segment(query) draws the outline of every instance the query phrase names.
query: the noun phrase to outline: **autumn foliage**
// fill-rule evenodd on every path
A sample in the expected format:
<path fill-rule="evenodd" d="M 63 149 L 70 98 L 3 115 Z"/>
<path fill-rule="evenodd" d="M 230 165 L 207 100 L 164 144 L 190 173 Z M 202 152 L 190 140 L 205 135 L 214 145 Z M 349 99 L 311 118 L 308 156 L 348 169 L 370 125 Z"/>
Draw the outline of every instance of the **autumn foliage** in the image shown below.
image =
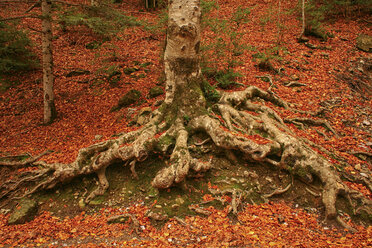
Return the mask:
<path fill-rule="evenodd" d="M 156 102 L 165 97 L 147 98 L 149 90 L 161 81 L 163 69 L 161 58 L 162 48 L 165 36 L 162 32 L 152 32 L 140 26 L 125 29 L 95 49 L 88 49 L 86 45 L 100 38 L 86 27 L 77 25 L 66 31 L 54 28 L 54 65 L 56 104 L 59 118 L 49 126 L 42 125 L 42 99 L 41 70 L 6 76 L 6 80 L 14 82 L 13 86 L 0 93 L 0 156 L 16 155 L 27 152 L 36 155 L 48 149 L 55 151 L 42 158 L 47 162 L 69 163 L 74 160 L 80 148 L 108 139 L 119 133 L 135 130 L 137 126 L 128 126 L 131 115 L 130 108 L 151 107 L 154 111 Z M 242 25 L 243 39 L 252 49 L 247 49 L 239 58 L 244 63 L 233 68 L 245 77 L 237 79 L 240 84 L 256 86 L 265 89 L 271 87 L 270 83 L 256 77 L 268 73 L 261 71 L 252 55 L 256 53 L 267 53 L 278 46 L 276 54 L 280 59 L 271 61 L 275 68 L 282 68 L 285 73 L 273 75 L 274 92 L 301 111 L 316 112 L 322 106 L 329 106 L 332 110 L 323 114 L 339 136 L 330 135 L 324 127 L 318 126 L 302 129 L 293 124 L 287 124 L 292 132 L 332 152 L 337 158 L 331 157 L 317 147 L 312 147 L 338 167 L 347 163 L 345 169 L 351 176 L 363 173 L 363 168 L 371 172 L 371 164 L 353 155 L 353 152 L 371 153 L 370 122 L 372 98 L 353 91 L 348 84 L 337 79 L 338 75 L 348 69 L 350 64 L 367 54 L 355 48 L 355 39 L 361 33 L 371 33 L 368 24 L 358 19 L 336 19 L 325 27 L 335 36 L 326 42 L 310 37 L 310 43 L 320 49 L 312 49 L 296 41 L 301 28 L 296 14 L 285 12 L 296 7 L 294 1 L 282 1 L 281 24 L 282 28 L 279 42 L 277 30 L 276 1 L 219 1 L 220 8 L 210 12 L 213 17 L 228 18 L 239 4 L 252 8 L 249 22 Z M 134 246 L 157 247 L 372 247 L 372 228 L 350 223 L 357 231 L 354 235 L 339 228 L 322 224 L 320 217 L 284 202 L 270 202 L 260 205 L 244 204 L 244 208 L 237 216 L 233 216 L 225 209 L 208 208 L 209 216 L 187 216 L 182 221 L 172 218 L 156 228 L 146 215 L 148 207 L 141 202 L 137 202 L 126 208 L 103 208 L 94 214 L 82 211 L 75 216 L 58 217 L 48 212 L 42 212 L 31 222 L 21 225 L 7 226 L 8 215 L 0 214 L 0 247 L 62 247 L 127 247 Z M 116 8 L 152 25 L 158 24 L 160 9 L 153 12 L 143 12 L 139 1 L 131 0 L 115 5 Z M 132 89 L 140 90 L 142 94 L 139 104 L 114 112 L 110 111 L 122 95 Z M 100 75 L 112 66 L 122 71 L 126 67 L 137 68 L 133 74 L 122 73 L 117 85 L 113 86 Z M 10 3 L 4 8 L 0 7 L 0 17 L 19 16 L 28 8 L 28 4 Z M 134 223 L 129 218 L 125 223 L 107 224 L 107 218 L 129 212 L 139 221 L 139 233 L 135 231 Z M 310 117 L 304 114 L 281 109 L 267 102 L 268 107 L 278 110 L 282 118 Z M 18 26 L 41 30 L 41 22 L 36 19 L 22 19 Z M 37 168 L 30 167 L 13 170 L 1 168 L 1 179 L 10 178 L 17 173 Z M 371 192 L 363 184 L 350 182 L 344 184 L 361 192 L 368 198 L 372 198 Z M 39 33 L 30 31 L 29 37 L 35 44 L 35 53 L 41 57 Z M 207 29 L 203 34 L 203 42 L 208 44 L 214 41 L 213 33 Z M 295 79 L 304 83 L 305 87 L 285 87 L 286 83 Z M 66 76 L 71 70 L 87 70 L 88 74 L 71 77 Z M 258 135 L 247 136 L 258 144 L 271 142 Z M 217 61 L 217 66 L 224 69 L 226 61 Z M 208 202 L 214 198 L 208 194 L 201 199 Z M 147 62 L 152 62 L 145 68 L 139 65 Z M 74 3 L 84 3 L 89 2 L 78 0 Z"/>

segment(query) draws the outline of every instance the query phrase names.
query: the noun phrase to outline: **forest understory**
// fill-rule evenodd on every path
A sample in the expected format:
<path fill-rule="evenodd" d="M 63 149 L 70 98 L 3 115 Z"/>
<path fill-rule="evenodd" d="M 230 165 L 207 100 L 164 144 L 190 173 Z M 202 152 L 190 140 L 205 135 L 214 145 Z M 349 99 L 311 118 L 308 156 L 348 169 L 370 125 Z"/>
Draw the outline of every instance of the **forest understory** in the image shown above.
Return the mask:
<path fill-rule="evenodd" d="M 94 49 L 86 47 L 97 37 L 80 25 L 67 31 L 55 29 L 55 88 L 58 119 L 50 125 L 42 126 L 42 90 L 38 84 L 41 73 L 37 71 L 9 79 L 19 82 L 1 93 L 1 140 L 0 159 L 2 229 L 8 228 L 0 245 L 36 244 L 58 247 L 62 244 L 85 247 L 114 244 L 133 246 L 144 244 L 158 246 L 268 246 L 280 247 L 300 245 L 294 230 L 307 233 L 306 247 L 356 244 L 364 247 L 371 243 L 371 105 L 371 62 L 369 54 L 355 48 L 355 38 L 370 28 L 370 24 L 361 20 L 345 19 L 326 24 L 334 36 L 325 42 L 311 36 L 306 44 L 297 42 L 301 26 L 295 14 L 279 13 L 282 24 L 277 26 L 277 16 L 273 14 L 274 1 L 252 3 L 247 1 L 247 7 L 251 8 L 249 21 L 236 25 L 241 37 L 250 46 L 238 55 L 225 54 L 225 59 L 212 64 L 216 70 L 222 70 L 236 55 L 241 62 L 233 68 L 244 77 L 234 77 L 236 81 L 221 89 L 222 82 L 202 70 L 198 61 L 199 44 L 213 44 L 213 32 L 207 28 L 203 31 L 194 28 L 194 19 L 185 17 L 191 23 L 186 30 L 178 23 L 177 8 L 168 14 L 174 25 L 169 30 L 163 60 L 161 50 L 166 35 L 139 27 L 127 28 L 111 40 Z M 11 226 L 6 224 L 10 209 L 20 207 L 19 198 L 37 198 L 40 215 L 27 224 Z M 154 24 L 158 21 L 157 12 L 142 12 L 139 5 L 131 2 L 115 6 L 138 18 Z M 128 106 L 112 110 L 123 95 L 133 89 L 142 92 L 138 102 Z M 228 18 L 238 2 L 220 2 L 221 8 L 213 10 L 208 14 Z M 54 226 L 52 234 L 46 236 L 44 229 L 30 236 L 20 232 L 40 223 Z M 122 71 L 114 85 L 107 80 L 102 80 L 99 73 L 110 67 Z M 182 59 L 174 55 L 174 44 L 185 44 L 182 53 L 190 47 L 198 49 Z M 163 88 L 165 93 L 153 98 L 148 96 L 154 86 Z M 40 23 L 22 21 L 20 25 L 39 27 Z M 69 72 L 85 70 L 85 74 L 68 76 Z M 294 4 L 283 2 L 283 9 L 295 8 Z M 268 234 L 261 232 L 258 225 L 267 225 Z M 9 8 L 15 16 L 25 10 Z M 232 39 L 226 33 L 220 33 L 224 40 Z M 39 38 L 35 33 L 32 37 L 37 44 Z M 59 223 L 69 223 L 63 230 Z M 216 56 L 207 52 L 204 56 Z M 191 6 L 191 11 L 200 11 Z"/>

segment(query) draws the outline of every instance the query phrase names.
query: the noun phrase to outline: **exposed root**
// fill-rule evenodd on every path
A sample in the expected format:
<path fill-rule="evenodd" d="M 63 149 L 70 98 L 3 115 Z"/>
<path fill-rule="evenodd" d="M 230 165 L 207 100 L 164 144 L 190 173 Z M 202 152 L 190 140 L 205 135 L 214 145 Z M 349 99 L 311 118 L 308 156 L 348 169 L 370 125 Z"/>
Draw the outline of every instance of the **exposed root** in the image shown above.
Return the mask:
<path fill-rule="evenodd" d="M 132 214 L 128 213 L 123 214 L 114 216 L 113 216 L 107 219 L 108 224 L 109 223 L 112 223 L 123 222 L 122 220 L 126 218 L 130 218 L 133 224 L 134 228 L 134 229 L 136 232 L 136 234 L 140 234 L 140 224 L 136 217 Z"/>
<path fill-rule="evenodd" d="M 175 147 L 169 161 L 170 165 L 166 167 L 159 171 L 155 177 L 152 182 L 152 186 L 158 188 L 166 188 L 170 187 L 174 183 L 179 183 L 184 179 L 188 172 L 190 167 L 190 163 L 191 157 L 189 152 L 187 143 L 188 139 L 188 132 L 184 128 L 182 124 L 177 124 L 180 126 L 178 132 Z"/>
<path fill-rule="evenodd" d="M 318 126 L 322 126 L 329 130 L 331 132 L 337 137 L 339 137 L 337 133 L 330 125 L 327 121 L 323 120 L 317 120 L 309 118 L 302 118 L 296 117 L 298 118 L 292 118 L 283 120 L 286 122 L 299 123 L 304 123 L 309 125 Z"/>
<path fill-rule="evenodd" d="M 266 194 L 264 196 L 265 198 L 269 198 L 275 195 L 279 195 L 284 193 L 288 191 L 291 187 L 293 184 L 293 176 L 292 179 L 291 183 L 290 183 L 283 189 L 276 188 L 272 193 Z"/>
<path fill-rule="evenodd" d="M 196 213 L 201 214 L 207 216 L 211 215 L 212 213 L 209 211 L 199 207 L 195 206 L 189 206 L 189 209 L 196 212 Z"/>
<path fill-rule="evenodd" d="M 130 168 L 133 178 L 137 179 L 138 180 L 139 178 L 135 170 L 135 168 L 136 160 L 134 160 L 129 163 L 130 164 Z"/>
<path fill-rule="evenodd" d="M 139 130 L 121 135 L 116 139 L 106 141 L 81 149 L 75 161 L 70 164 L 50 164 L 32 161 L 31 163 L 43 167 L 40 171 L 30 172 L 21 175 L 19 181 L 8 181 L 1 186 L 0 198 L 13 197 L 21 197 L 19 190 L 25 184 L 31 183 L 33 187 L 22 195 L 28 195 L 44 189 L 49 189 L 60 183 L 64 183 L 78 176 L 93 173 L 97 174 L 99 183 L 98 187 L 88 195 L 84 202 L 89 203 L 94 197 L 104 194 L 110 185 L 104 172 L 111 163 L 123 161 L 125 165 L 129 164 L 133 177 L 139 179 L 135 169 L 135 164 L 148 158 L 150 152 L 155 149 L 164 153 L 168 152 L 169 148 L 174 145 L 168 164 L 158 172 L 151 183 L 154 188 L 168 188 L 176 184 L 182 183 L 191 170 L 198 172 L 203 172 L 212 168 L 211 159 L 207 161 L 195 158 L 189 150 L 212 141 L 214 145 L 232 154 L 232 151 L 240 151 L 247 160 L 262 164 L 270 164 L 280 169 L 290 171 L 292 178 L 292 182 L 283 189 L 276 189 L 263 197 L 267 198 L 284 193 L 289 190 L 293 183 L 293 175 L 309 184 L 313 182 L 313 177 L 319 178 L 323 185 L 321 197 L 325 208 L 325 214 L 327 218 L 338 218 L 335 202 L 340 194 L 350 199 L 351 207 L 361 210 L 370 207 L 372 203 L 361 194 L 349 189 L 343 182 L 330 163 L 307 145 L 317 145 L 303 139 L 296 138 L 289 128 L 285 126 L 283 119 L 273 109 L 250 102 L 254 98 L 259 98 L 284 108 L 288 108 L 288 104 L 273 94 L 254 87 L 249 87 L 242 91 L 221 93 L 221 99 L 212 109 L 220 113 L 224 121 L 213 117 L 204 112 L 185 122 L 183 113 L 175 118 L 169 128 L 162 120 L 164 116 L 157 111 L 149 122 Z M 294 118 L 287 121 L 323 126 L 336 135 L 338 135 L 327 122 L 304 118 Z M 236 214 L 245 192 L 228 191 L 232 194 L 231 211 Z M 201 142 L 192 143 L 190 137 L 196 132 L 201 132 L 209 136 Z M 209 211 L 194 206 L 189 208 L 199 213 L 209 215 Z M 253 111 L 259 114 L 251 114 L 245 110 Z M 175 142 L 160 142 L 174 139 Z M 236 157 L 231 159 L 237 161 Z"/>
<path fill-rule="evenodd" d="M 245 89 L 246 90 L 234 92 L 224 92 L 221 94 L 221 98 L 219 102 L 219 103 L 224 104 L 230 104 L 233 106 L 238 106 L 242 104 L 246 104 L 247 100 L 252 99 L 256 97 L 271 102 L 276 105 L 285 108 L 289 108 L 287 103 L 278 97 L 273 94 L 271 94 L 258 88 L 254 86 L 250 86 Z"/>
<path fill-rule="evenodd" d="M 0 158 L 3 160 L 0 160 L 0 166 L 5 166 L 22 167 L 33 163 L 39 159 L 43 156 L 44 156 L 53 152 L 54 151 L 47 150 L 38 155 L 34 157 L 31 156 L 31 157 L 24 161 L 7 161 L 6 158 Z M 9 158 L 13 158 L 18 156 L 13 156 L 15 157 L 6 157 Z"/>
<path fill-rule="evenodd" d="M 290 87 L 298 87 L 307 86 L 306 84 L 295 81 L 292 81 L 287 83 L 283 86 Z"/>
<path fill-rule="evenodd" d="M 91 193 L 85 200 L 85 203 L 89 203 L 93 198 L 97 196 L 102 195 L 105 193 L 109 186 L 109 183 L 105 175 L 106 167 L 103 167 L 96 172 L 99 180 L 99 186 L 93 191 Z"/>
<path fill-rule="evenodd" d="M 349 225 L 343 220 L 342 219 L 339 215 L 338 217 L 337 215 L 336 220 L 341 226 L 349 231 L 354 233 L 358 231 L 357 230 Z"/>
<path fill-rule="evenodd" d="M 231 207 L 234 215 L 236 215 L 238 212 L 238 206 L 241 204 L 243 192 L 242 194 L 241 192 L 237 198 L 236 191 L 236 189 L 234 189 L 232 195 Z"/>

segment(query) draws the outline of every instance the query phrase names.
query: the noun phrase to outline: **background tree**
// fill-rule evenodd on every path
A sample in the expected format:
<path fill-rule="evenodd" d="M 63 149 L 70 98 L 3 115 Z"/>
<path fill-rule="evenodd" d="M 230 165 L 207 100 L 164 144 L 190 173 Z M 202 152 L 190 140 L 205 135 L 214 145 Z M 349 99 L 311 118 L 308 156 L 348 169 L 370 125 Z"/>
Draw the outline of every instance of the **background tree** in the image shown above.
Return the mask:
<path fill-rule="evenodd" d="M 53 57 L 52 50 L 53 52 L 52 43 L 52 25 L 51 8 L 52 2 L 49 0 L 41 0 L 42 14 L 42 52 L 43 58 L 43 79 L 44 101 L 44 124 L 50 124 L 57 117 L 57 113 L 54 100 L 55 98 L 53 88 L 54 83 L 53 66 Z"/>

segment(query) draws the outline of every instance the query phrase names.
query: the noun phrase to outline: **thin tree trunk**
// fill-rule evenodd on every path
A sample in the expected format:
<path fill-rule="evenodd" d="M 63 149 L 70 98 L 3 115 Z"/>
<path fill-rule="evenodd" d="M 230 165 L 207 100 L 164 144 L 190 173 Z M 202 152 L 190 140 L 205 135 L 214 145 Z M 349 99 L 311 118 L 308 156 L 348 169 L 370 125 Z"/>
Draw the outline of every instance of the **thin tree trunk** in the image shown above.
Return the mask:
<path fill-rule="evenodd" d="M 43 79 L 44 101 L 44 124 L 50 124 L 55 119 L 56 115 L 56 110 L 54 100 L 54 95 L 53 86 L 54 82 L 53 67 L 52 44 L 52 35 L 51 12 L 51 2 L 48 0 L 42 0 L 42 16 L 43 14 L 42 23 L 42 30 L 43 34 L 42 41 L 43 66 Z"/>
<path fill-rule="evenodd" d="M 299 41 L 301 41 L 304 35 L 305 31 L 305 0 L 302 0 L 302 28 L 301 33 L 299 37 Z"/>
<path fill-rule="evenodd" d="M 279 0 L 278 3 L 278 11 L 277 30 L 278 28 L 277 33 L 278 31 L 277 38 L 277 44 L 279 45 L 281 42 L 281 0 Z"/>

